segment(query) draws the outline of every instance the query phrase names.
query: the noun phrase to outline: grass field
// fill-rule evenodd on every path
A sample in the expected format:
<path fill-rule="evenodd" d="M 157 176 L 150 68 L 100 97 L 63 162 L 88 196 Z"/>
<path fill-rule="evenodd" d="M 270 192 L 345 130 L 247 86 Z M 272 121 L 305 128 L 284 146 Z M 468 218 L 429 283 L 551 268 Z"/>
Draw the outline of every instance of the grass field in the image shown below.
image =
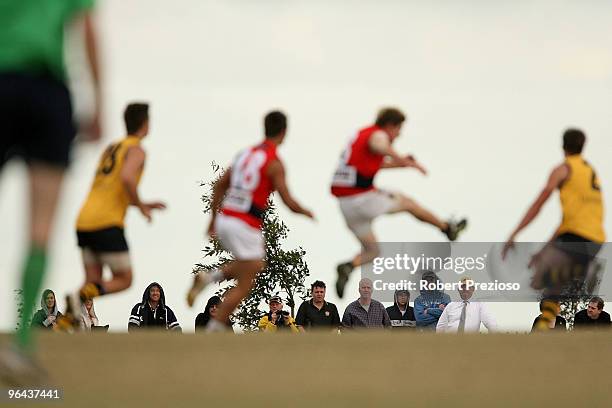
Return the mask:
<path fill-rule="evenodd" d="M 51 406 L 94 407 L 282 406 L 341 407 L 372 406 L 541 406 L 553 404 L 558 406 L 597 407 L 610 406 L 612 393 L 612 333 L 521 335 L 482 335 L 448 336 L 431 334 L 409 335 L 390 333 L 357 333 L 338 336 L 321 333 L 298 336 L 284 335 L 177 335 L 162 333 L 71 335 L 46 334 L 39 337 L 40 359 L 52 376 L 51 384 L 64 389 L 64 402 Z M 1 336 L 3 345 L 9 336 Z M 15 406 L 28 406 L 22 401 Z"/>

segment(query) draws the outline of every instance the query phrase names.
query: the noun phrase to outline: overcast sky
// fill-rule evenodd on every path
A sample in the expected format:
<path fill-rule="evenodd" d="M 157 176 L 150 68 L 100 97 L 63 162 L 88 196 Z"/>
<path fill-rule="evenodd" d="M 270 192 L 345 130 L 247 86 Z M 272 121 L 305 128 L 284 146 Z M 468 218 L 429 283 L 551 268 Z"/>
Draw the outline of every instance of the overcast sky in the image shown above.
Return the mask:
<path fill-rule="evenodd" d="M 584 154 L 600 175 L 605 198 L 612 187 L 612 121 L 609 114 L 612 103 L 612 4 L 606 1 L 428 2 L 395 1 L 181 0 L 180 5 L 161 0 L 99 1 L 98 20 L 102 36 L 106 103 L 104 144 L 77 148 L 61 203 L 52 246 L 53 256 L 45 285 L 61 295 L 83 283 L 83 274 L 73 224 L 92 180 L 96 162 L 105 144 L 124 135 L 121 113 L 127 101 L 142 100 L 151 102 L 151 134 L 144 144 L 149 156 L 140 188 L 143 199 L 164 199 L 169 207 L 148 226 L 135 209 L 128 213 L 127 232 L 135 272 L 131 289 L 95 302 L 100 321 L 115 330 L 125 330 L 131 307 L 141 299 L 143 289 L 153 280 L 163 284 L 168 302 L 186 331 L 192 331 L 196 314 L 202 310 L 213 288 L 201 296 L 196 308 L 188 310 L 184 298 L 193 264 L 199 261 L 207 219 L 202 213 L 198 181 L 211 178 L 210 162 L 228 164 L 237 151 L 260 140 L 262 116 L 271 108 L 280 108 L 289 114 L 289 135 L 279 152 L 288 170 L 288 181 L 295 196 L 315 212 L 319 222 L 313 223 L 282 208 L 279 212 L 291 230 L 286 246 L 304 246 L 312 277 L 330 283 L 328 298 L 342 309 L 357 296 L 357 276 L 352 277 L 342 302 L 334 294 L 335 264 L 351 257 L 359 246 L 345 227 L 335 200 L 328 192 L 330 177 L 345 142 L 357 129 L 372 122 L 378 109 L 388 104 L 402 108 L 409 117 L 396 149 L 415 154 L 431 173 L 426 178 L 411 170 L 395 170 L 379 176 L 376 184 L 404 192 L 443 217 L 467 215 L 471 222 L 464 241 L 504 241 L 542 186 L 550 170 L 562 161 L 561 134 L 570 125 L 584 129 L 589 139 Z M 14 163 L 5 169 L 0 186 L 0 220 L 1 224 L 0 273 L 0 331 L 14 327 L 13 289 L 18 287 L 17 272 L 23 251 L 25 213 L 24 167 Z M 380 219 L 375 225 L 380 241 L 440 241 L 444 237 L 437 231 L 403 214 Z M 538 312 L 533 304 L 491 305 L 501 326 L 508 330 L 527 330 Z M 537 219 L 519 238 L 528 241 L 546 240 L 561 220 L 557 193 Z M 86 95 L 77 95 L 78 111 L 87 111 Z M 612 225 L 608 216 L 605 227 L 609 235 Z"/>

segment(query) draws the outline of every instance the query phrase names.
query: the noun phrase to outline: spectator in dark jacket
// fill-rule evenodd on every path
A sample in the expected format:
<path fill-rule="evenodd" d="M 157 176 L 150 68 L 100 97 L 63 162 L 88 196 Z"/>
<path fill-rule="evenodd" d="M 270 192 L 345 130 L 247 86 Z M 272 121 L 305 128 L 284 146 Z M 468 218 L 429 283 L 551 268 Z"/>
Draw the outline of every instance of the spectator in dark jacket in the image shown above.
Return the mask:
<path fill-rule="evenodd" d="M 159 283 L 153 281 L 145 290 L 142 298 L 142 302 L 135 305 L 132 310 L 128 325 L 128 331 L 131 332 L 140 328 L 154 328 L 182 332 L 181 328 L 172 310 L 166 305 L 164 291 Z"/>
<path fill-rule="evenodd" d="M 559 315 L 560 311 L 560 302 L 556 299 L 546 298 L 541 300 L 539 306 L 541 314 L 535 318 L 532 327 L 531 332 L 545 331 L 549 329 L 553 329 L 559 331 L 566 331 L 567 323 L 565 319 Z M 545 313 L 551 316 L 555 315 L 554 325 L 553 322 L 552 317 L 546 319 Z"/>
<path fill-rule="evenodd" d="M 416 321 L 413 307 L 409 307 L 410 294 L 408 290 L 396 290 L 394 296 L 394 305 L 386 308 L 388 314 L 391 321 L 392 328 L 414 328 L 416 325 Z"/>
<path fill-rule="evenodd" d="M 196 332 L 204 330 L 210 319 L 216 316 L 218 306 L 222 301 L 220 297 L 215 295 L 209 299 L 203 312 L 198 314 L 195 321 L 195 330 Z M 228 319 L 227 325 L 230 330 L 232 327 L 232 322 Z"/>
<path fill-rule="evenodd" d="M 607 312 L 603 311 L 604 305 L 603 299 L 599 297 L 593 297 L 589 302 L 587 309 L 577 312 L 574 318 L 574 329 L 588 329 L 611 328 L 611 321 L 610 316 Z"/>
<path fill-rule="evenodd" d="M 420 291 L 420 295 L 414 300 L 414 311 L 416 319 L 416 325 L 423 329 L 435 330 L 440 317 L 444 309 L 450 302 L 450 296 L 439 290 L 434 290 L 424 289 Z M 431 271 L 425 271 L 420 279 L 430 284 L 436 283 L 440 281 L 437 275 Z"/>
<path fill-rule="evenodd" d="M 62 316 L 58 309 L 54 292 L 50 289 L 46 289 L 41 296 L 41 308 L 34 315 L 31 322 L 31 326 L 36 327 L 50 329 L 56 328 L 56 320 Z"/>

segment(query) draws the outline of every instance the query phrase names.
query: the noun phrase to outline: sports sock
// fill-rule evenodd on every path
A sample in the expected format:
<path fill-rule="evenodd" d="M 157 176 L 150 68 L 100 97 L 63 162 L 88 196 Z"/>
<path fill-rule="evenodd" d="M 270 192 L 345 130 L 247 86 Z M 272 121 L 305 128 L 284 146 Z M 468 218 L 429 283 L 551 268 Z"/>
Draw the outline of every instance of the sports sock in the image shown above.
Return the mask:
<path fill-rule="evenodd" d="M 21 285 L 23 298 L 23 305 L 19 322 L 19 327 L 16 338 L 18 347 L 23 351 L 30 352 L 33 347 L 32 332 L 30 323 L 30 319 L 36 304 L 35 301 L 39 294 L 47 263 L 47 258 L 45 249 L 32 245 L 25 260 L 22 272 L 22 281 Z"/>

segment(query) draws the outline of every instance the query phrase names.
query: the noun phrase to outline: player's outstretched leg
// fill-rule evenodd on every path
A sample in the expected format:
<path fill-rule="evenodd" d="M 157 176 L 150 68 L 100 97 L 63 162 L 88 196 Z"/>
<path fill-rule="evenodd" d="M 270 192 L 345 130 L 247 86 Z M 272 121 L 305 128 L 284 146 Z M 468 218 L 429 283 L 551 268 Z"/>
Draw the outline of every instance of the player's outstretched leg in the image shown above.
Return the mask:
<path fill-rule="evenodd" d="M 259 260 L 240 261 L 238 260 L 231 262 L 225 271 L 233 276 L 227 276 L 228 279 L 233 278 L 237 280 L 237 286 L 228 291 L 218 309 L 216 316 L 210 320 L 206 328 L 206 332 L 227 331 L 227 326 L 225 323 L 243 299 L 248 295 L 254 284 L 254 280 L 257 274 L 265 268 L 265 261 Z"/>
<path fill-rule="evenodd" d="M 230 262 L 230 263 L 208 272 L 201 272 L 194 274 L 192 286 L 187 293 L 187 302 L 190 308 L 193 306 L 198 295 L 210 284 L 220 282 L 224 280 L 229 279 L 234 276 L 234 271 L 235 267 L 234 262 Z"/>
<path fill-rule="evenodd" d="M 358 236 L 362 249 L 363 250 L 350 261 L 339 264 L 336 269 L 337 273 L 336 290 L 339 297 L 343 297 L 345 287 L 349 279 L 350 274 L 353 270 L 355 268 L 373 261 L 378 256 L 380 252 L 376 237 L 371 231 L 363 235 Z"/>
<path fill-rule="evenodd" d="M 86 281 L 84 285 L 75 292 L 66 296 L 67 308 L 66 312 L 59 322 L 60 329 L 68 331 L 78 328 L 81 316 L 82 306 L 86 300 L 105 295 L 122 291 L 131 286 L 133 273 L 127 252 L 109 253 L 100 254 L 96 255 L 88 249 L 86 247 L 83 251 L 83 259 L 86 276 Z M 102 281 L 102 271 L 105 264 L 111 267 L 112 279 L 107 281 Z"/>
<path fill-rule="evenodd" d="M 398 208 L 391 213 L 404 212 L 408 212 L 416 218 L 421 221 L 437 227 L 441 232 L 445 234 L 449 241 L 455 241 L 459 236 L 467 227 L 467 219 L 464 218 L 456 222 L 452 220 L 444 221 L 439 218 L 427 209 L 420 205 L 414 200 L 399 193 L 398 202 Z"/>

